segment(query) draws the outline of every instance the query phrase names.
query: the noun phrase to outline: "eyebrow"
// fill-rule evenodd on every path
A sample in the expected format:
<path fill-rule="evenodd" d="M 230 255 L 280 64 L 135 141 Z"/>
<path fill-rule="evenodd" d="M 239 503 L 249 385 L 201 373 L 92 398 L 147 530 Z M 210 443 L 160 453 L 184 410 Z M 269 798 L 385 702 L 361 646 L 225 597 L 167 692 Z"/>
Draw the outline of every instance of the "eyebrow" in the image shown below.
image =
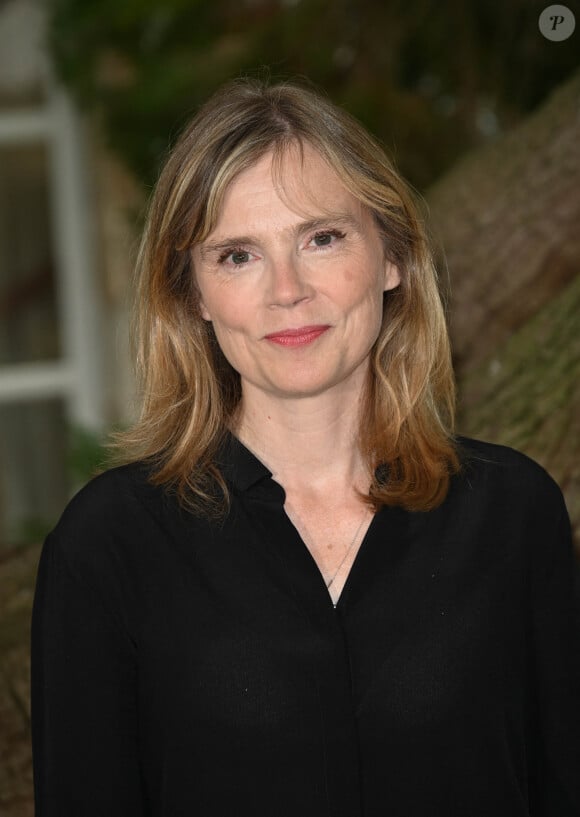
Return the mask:
<path fill-rule="evenodd" d="M 314 218 L 284 229 L 282 232 L 292 234 L 296 236 L 323 228 L 336 227 L 345 227 L 360 231 L 360 223 L 354 216 L 344 213 L 337 213 L 326 216 Z M 246 235 L 226 237 L 216 242 L 202 242 L 199 246 L 199 250 L 203 259 L 233 247 L 245 245 L 255 245 L 261 242 L 256 236 Z"/>

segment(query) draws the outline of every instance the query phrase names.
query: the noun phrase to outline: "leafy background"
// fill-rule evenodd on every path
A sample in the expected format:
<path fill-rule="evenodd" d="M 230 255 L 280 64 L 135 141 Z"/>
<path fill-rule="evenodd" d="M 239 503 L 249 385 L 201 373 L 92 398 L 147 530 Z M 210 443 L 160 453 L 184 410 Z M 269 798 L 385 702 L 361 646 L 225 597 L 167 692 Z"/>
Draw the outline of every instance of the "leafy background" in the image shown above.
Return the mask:
<path fill-rule="evenodd" d="M 152 183 L 169 140 L 215 88 L 233 76 L 264 71 L 275 77 L 307 76 L 384 140 L 394 154 L 403 173 L 420 189 L 425 189 L 467 150 L 512 127 L 534 108 L 579 64 L 577 38 L 553 44 L 539 34 L 537 20 L 545 4 L 523 0 L 305 0 L 123 0 L 55 0 L 50 42 L 59 73 L 84 106 L 99 112 L 109 142 L 146 185 Z"/>

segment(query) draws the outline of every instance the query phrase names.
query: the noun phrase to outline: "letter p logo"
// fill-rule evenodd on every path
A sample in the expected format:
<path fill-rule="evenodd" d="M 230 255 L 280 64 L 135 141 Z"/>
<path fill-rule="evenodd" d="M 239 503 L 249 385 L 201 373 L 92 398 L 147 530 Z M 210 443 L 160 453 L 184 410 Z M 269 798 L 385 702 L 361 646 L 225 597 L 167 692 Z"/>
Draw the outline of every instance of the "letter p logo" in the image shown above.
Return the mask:
<path fill-rule="evenodd" d="M 562 41 L 568 39 L 574 31 L 575 27 L 575 18 L 573 13 L 568 7 L 561 5 L 551 5 L 544 9 L 540 15 L 538 21 L 538 26 L 540 31 L 544 37 L 552 41 Z"/>

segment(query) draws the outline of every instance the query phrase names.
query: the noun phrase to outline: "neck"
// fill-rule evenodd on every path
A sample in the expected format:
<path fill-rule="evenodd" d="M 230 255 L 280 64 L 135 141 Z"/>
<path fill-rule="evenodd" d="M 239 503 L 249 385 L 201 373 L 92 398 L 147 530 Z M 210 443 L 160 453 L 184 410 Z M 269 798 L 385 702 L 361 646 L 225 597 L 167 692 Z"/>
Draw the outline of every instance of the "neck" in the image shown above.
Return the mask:
<path fill-rule="evenodd" d="M 329 490 L 341 493 L 352 492 L 354 487 L 367 491 L 370 483 L 370 476 L 359 450 L 358 438 L 362 388 L 357 384 L 338 395 L 327 392 L 318 396 L 295 399 L 278 399 L 248 386 L 243 391 L 243 398 L 234 433 L 272 471 L 273 477 L 288 491 L 328 494 Z"/>

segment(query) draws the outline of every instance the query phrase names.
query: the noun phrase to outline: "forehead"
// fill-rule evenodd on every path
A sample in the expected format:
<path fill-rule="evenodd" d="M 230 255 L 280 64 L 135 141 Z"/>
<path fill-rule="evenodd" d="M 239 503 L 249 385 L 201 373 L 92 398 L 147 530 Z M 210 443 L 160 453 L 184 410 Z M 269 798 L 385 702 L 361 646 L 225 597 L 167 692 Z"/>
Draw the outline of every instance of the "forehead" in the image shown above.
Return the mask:
<path fill-rule="evenodd" d="M 257 162 L 237 175 L 225 190 L 218 213 L 218 226 L 224 219 L 233 217 L 237 220 L 259 214 L 266 215 L 281 204 L 289 211 L 305 218 L 341 212 L 346 208 L 353 213 L 360 210 L 361 205 L 354 195 L 347 190 L 339 175 L 316 150 L 309 145 L 292 145 L 279 154 L 271 151 L 262 156 Z"/>

